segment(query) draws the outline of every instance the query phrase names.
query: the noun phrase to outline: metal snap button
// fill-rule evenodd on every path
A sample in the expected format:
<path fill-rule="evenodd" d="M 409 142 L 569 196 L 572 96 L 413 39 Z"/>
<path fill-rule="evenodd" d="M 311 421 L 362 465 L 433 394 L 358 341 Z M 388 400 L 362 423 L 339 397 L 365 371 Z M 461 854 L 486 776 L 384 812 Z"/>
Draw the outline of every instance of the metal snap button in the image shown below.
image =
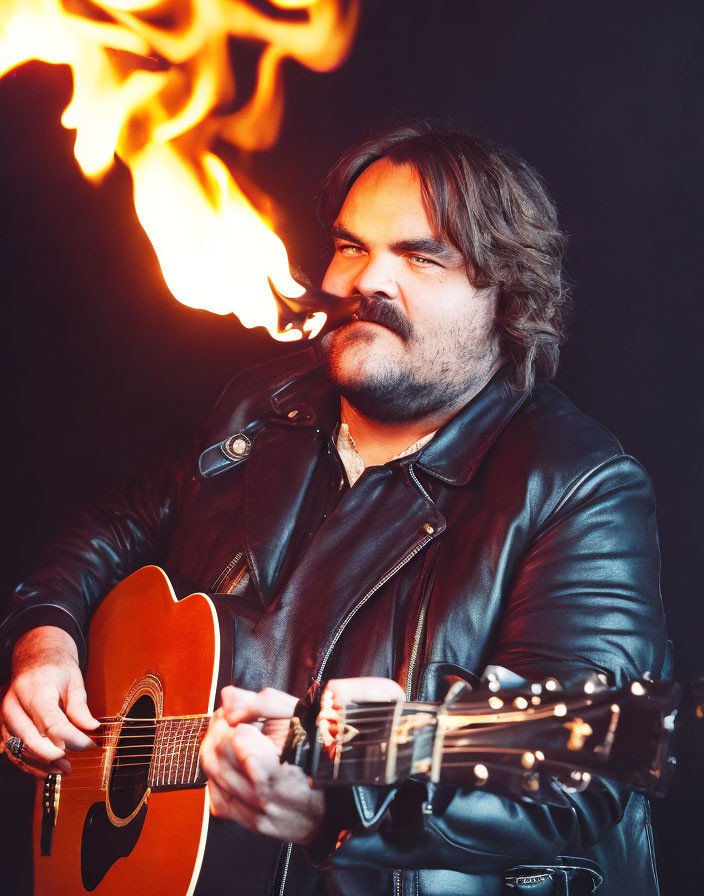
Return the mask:
<path fill-rule="evenodd" d="M 239 461 L 248 456 L 251 450 L 251 442 L 244 434 L 240 433 L 232 436 L 222 442 L 220 447 L 224 455 L 231 460 Z"/>

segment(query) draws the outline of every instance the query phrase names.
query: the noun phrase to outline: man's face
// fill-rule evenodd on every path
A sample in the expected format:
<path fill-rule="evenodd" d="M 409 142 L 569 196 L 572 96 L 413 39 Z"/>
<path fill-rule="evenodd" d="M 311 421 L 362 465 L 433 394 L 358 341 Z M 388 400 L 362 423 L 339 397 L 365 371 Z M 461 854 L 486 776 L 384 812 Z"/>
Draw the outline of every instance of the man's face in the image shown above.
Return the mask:
<path fill-rule="evenodd" d="M 331 378 L 354 407 L 375 420 L 395 421 L 419 419 L 445 409 L 455 410 L 485 382 L 499 354 L 495 322 L 495 290 L 476 290 L 470 283 L 462 253 L 433 231 L 424 207 L 418 175 L 412 167 L 380 159 L 365 170 L 352 187 L 332 228 L 335 252 L 322 284 L 325 290 L 341 296 L 363 296 L 358 320 L 326 336 L 321 345 Z"/>

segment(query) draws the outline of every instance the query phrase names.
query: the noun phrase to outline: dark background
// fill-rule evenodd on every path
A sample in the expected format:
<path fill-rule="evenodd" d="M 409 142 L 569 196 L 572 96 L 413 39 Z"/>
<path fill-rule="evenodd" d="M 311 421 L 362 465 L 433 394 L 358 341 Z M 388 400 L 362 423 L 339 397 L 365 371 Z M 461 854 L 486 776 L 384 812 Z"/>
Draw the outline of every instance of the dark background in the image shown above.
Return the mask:
<path fill-rule="evenodd" d="M 342 150 L 363 131 L 393 115 L 444 115 L 514 148 L 542 172 L 554 192 L 570 241 L 569 272 L 574 285 L 576 317 L 557 382 L 583 410 L 606 424 L 647 467 L 657 491 L 663 562 L 662 587 L 681 682 L 703 674 L 700 560 L 702 405 L 700 399 L 701 276 L 702 136 L 702 16 L 698 3 L 435 0 L 366 0 L 360 32 L 348 64 L 337 72 L 322 76 L 288 64 L 286 119 L 277 149 L 247 162 L 249 175 L 276 197 L 285 213 L 282 231 L 292 259 L 316 278 L 324 269 L 325 245 L 315 220 L 312 199 L 325 172 Z M 134 215 L 129 176 L 120 166 L 98 188 L 83 180 L 72 157 L 73 134 L 62 129 L 58 119 L 72 91 L 69 70 L 31 63 L 0 81 L 0 275 L 4 345 L 2 594 L 8 594 L 67 515 L 151 463 L 197 428 L 223 383 L 237 370 L 284 350 L 260 331 L 246 331 L 234 320 L 180 307 L 165 289 L 153 252 Z M 681 745 L 678 775 L 669 796 L 655 805 L 656 838 L 663 894 L 693 892 L 702 840 L 703 742 L 687 734 Z M 0 838 L 10 850 L 1 873 L 8 891 L 25 892 L 25 855 L 13 846 L 29 827 L 29 782 L 2 765 L 3 810 Z M 252 47 L 241 50 L 244 62 L 255 57 Z"/>

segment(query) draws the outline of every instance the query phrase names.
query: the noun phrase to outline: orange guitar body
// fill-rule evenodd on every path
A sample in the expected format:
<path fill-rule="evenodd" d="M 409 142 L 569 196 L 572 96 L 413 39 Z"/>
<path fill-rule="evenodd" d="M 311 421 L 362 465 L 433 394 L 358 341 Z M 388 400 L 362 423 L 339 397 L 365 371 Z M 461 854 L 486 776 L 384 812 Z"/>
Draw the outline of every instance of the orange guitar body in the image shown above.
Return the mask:
<path fill-rule="evenodd" d="M 40 855 L 43 781 L 38 783 L 34 814 L 34 871 L 36 896 L 70 896 L 90 892 L 103 896 L 122 896 L 133 893 L 143 896 L 185 896 L 193 891 L 200 866 L 209 817 L 206 787 L 146 793 L 139 806 L 138 818 L 127 822 L 109 809 L 102 750 L 68 754 L 74 771 L 62 777 L 50 856 Z M 142 694 L 149 694 L 155 701 L 158 716 L 186 716 L 212 713 L 220 659 L 220 633 L 214 606 L 204 594 L 194 594 L 178 602 L 166 574 L 157 567 L 145 567 L 116 586 L 99 607 L 92 622 L 89 637 L 89 660 L 86 678 L 88 705 L 98 719 L 124 715 Z M 116 852 L 129 848 L 129 855 L 103 860 L 103 868 L 86 872 L 86 864 L 96 859 L 96 846 L 89 836 L 86 842 L 86 821 L 91 810 L 107 821 L 108 838 L 126 839 Z"/>

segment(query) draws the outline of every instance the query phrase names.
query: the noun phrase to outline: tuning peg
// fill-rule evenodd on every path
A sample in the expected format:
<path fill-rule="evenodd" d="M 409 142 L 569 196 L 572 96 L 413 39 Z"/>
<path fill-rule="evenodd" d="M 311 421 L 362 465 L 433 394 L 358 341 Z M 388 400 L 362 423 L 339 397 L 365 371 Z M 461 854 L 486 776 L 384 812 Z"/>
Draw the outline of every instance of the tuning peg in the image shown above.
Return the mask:
<path fill-rule="evenodd" d="M 474 774 L 478 785 L 484 784 L 488 780 L 489 776 L 489 772 L 487 768 L 484 764 L 480 763 L 474 766 Z"/>
<path fill-rule="evenodd" d="M 558 779 L 559 786 L 567 793 L 576 793 L 584 791 L 589 785 L 591 781 L 591 774 L 587 772 L 582 772 L 577 770 L 573 770 L 570 775 L 568 780 Z"/>
<path fill-rule="evenodd" d="M 486 681 L 488 689 L 494 693 L 498 692 L 501 688 L 501 684 L 497 676 L 494 672 L 490 672 L 487 676 Z"/>
<path fill-rule="evenodd" d="M 535 794 L 540 788 L 540 779 L 538 773 L 526 773 L 522 775 L 522 782 L 521 780 L 522 787 L 528 794 Z"/>

